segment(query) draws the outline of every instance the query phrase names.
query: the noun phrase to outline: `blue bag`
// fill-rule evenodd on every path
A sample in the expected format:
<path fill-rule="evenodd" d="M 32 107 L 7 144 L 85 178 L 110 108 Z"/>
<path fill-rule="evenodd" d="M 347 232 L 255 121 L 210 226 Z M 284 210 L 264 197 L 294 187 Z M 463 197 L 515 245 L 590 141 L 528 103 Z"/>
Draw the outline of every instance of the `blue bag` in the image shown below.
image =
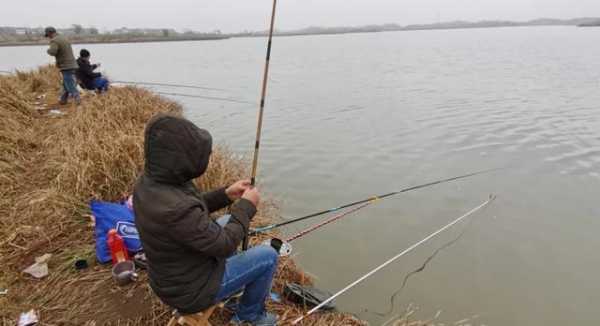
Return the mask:
<path fill-rule="evenodd" d="M 125 203 L 121 204 L 112 203 L 97 201 L 91 201 L 90 206 L 95 221 L 96 254 L 98 262 L 103 263 L 111 262 L 111 257 L 110 250 L 107 243 L 107 235 L 109 230 L 114 228 L 123 239 L 128 251 L 135 252 L 142 250 L 142 246 L 137 229 L 135 225 L 135 218 L 133 212 L 129 209 Z"/>

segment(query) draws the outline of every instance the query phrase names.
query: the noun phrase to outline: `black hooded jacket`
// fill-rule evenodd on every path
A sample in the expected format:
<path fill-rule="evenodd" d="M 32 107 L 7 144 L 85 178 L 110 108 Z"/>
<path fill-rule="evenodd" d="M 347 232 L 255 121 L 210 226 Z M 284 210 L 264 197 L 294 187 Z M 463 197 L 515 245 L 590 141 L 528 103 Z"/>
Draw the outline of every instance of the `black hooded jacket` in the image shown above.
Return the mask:
<path fill-rule="evenodd" d="M 237 200 L 230 209 L 232 217 L 226 227 L 221 227 L 209 217 L 210 213 L 232 204 L 226 195 L 225 188 L 201 194 L 191 181 L 206 172 L 212 147 L 212 138 L 208 132 L 181 118 L 162 115 L 153 118 L 146 127 L 145 138 L 145 166 L 144 173 L 136 182 L 133 199 L 136 223 L 148 261 L 148 269 L 151 287 L 163 302 L 185 314 L 199 312 L 213 305 L 224 273 L 225 259 L 234 253 L 247 231 L 251 218 L 256 214 L 256 208 L 251 202 L 244 199 Z"/>
<path fill-rule="evenodd" d="M 77 78 L 85 89 L 94 89 L 94 84 L 93 82 L 95 78 L 103 76 L 102 74 L 93 71 L 97 68 L 97 65 L 93 65 L 87 60 L 81 57 L 77 59 L 78 68 L 76 72 Z"/>

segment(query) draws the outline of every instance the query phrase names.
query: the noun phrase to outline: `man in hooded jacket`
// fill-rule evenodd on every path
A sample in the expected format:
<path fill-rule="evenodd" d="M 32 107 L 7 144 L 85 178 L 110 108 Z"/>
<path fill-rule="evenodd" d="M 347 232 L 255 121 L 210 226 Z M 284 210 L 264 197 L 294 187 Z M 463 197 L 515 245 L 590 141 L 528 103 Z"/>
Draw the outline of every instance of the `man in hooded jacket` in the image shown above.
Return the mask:
<path fill-rule="evenodd" d="M 248 231 L 250 221 L 255 215 L 260 194 L 247 180 L 238 181 L 232 185 L 208 192 L 200 193 L 192 181 L 206 171 L 212 149 L 212 137 L 207 131 L 199 128 L 189 121 L 178 117 L 159 115 L 151 119 L 145 130 L 145 164 L 144 173 L 135 184 L 133 202 L 137 228 L 148 260 L 148 270 L 151 287 L 161 300 L 184 314 L 198 313 L 243 289 L 245 289 L 233 322 L 249 322 L 255 325 L 276 325 L 277 317 L 265 311 L 265 300 L 270 291 L 272 279 L 276 269 L 278 253 L 270 246 L 257 246 L 235 256 L 238 246 Z M 230 214 L 215 221 L 210 218 L 209 214 L 230 205 Z"/>

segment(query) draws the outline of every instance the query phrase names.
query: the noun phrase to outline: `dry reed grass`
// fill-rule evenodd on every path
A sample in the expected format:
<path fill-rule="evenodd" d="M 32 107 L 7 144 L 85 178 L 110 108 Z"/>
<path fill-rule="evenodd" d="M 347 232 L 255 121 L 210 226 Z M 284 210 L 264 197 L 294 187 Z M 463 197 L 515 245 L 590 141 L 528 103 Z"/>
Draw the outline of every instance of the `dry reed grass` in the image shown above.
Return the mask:
<path fill-rule="evenodd" d="M 137 88 L 115 88 L 105 95 L 84 97 L 83 105 L 78 108 L 65 108 L 66 115 L 54 116 L 36 110 L 41 95 L 46 94 L 48 99 L 55 98 L 59 90 L 59 74 L 51 67 L 44 67 L 36 71 L 0 77 L 0 257 L 3 266 L 0 272 L 0 288 L 8 288 L 8 294 L 0 296 L 0 319 L 4 325 L 14 325 L 19 313 L 33 308 L 38 311 L 42 325 L 165 325 L 170 310 L 159 302 L 149 289 L 144 275 L 134 286 L 117 288 L 111 279 L 109 267 L 95 264 L 93 231 L 87 203 L 93 198 L 111 201 L 122 199 L 129 192 L 143 164 L 143 130 L 146 122 L 158 111 L 181 115 L 181 108 L 174 103 Z M 245 163 L 222 148 L 215 150 L 208 173 L 198 182 L 201 187 L 208 188 L 228 183 L 245 175 Z M 297 268 L 292 259 L 282 259 L 274 286 L 276 291 L 280 291 L 287 280 L 307 284 L 311 280 Z M 364 323 L 351 316 L 339 313 L 311 315 L 304 325 L 360 325 Z M 45 253 L 54 254 L 49 263 L 50 276 L 38 281 L 24 274 L 20 271 L 33 262 L 34 258 Z M 269 303 L 269 308 L 281 314 L 284 325 L 304 312 L 303 308 L 286 304 Z M 261 207 L 255 222 L 259 224 L 269 223 L 276 215 L 276 209 L 267 203 Z M 78 258 L 86 258 L 91 264 L 90 268 L 81 272 L 73 270 L 73 262 Z M 222 324 L 228 314 L 223 311 L 215 315 L 215 324 Z"/>

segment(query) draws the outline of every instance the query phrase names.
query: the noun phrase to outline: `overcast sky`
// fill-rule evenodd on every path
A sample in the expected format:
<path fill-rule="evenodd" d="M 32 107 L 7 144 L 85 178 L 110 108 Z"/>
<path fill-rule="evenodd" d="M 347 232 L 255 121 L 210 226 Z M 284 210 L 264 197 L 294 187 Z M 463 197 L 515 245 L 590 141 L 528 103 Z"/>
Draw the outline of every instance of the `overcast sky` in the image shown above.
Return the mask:
<path fill-rule="evenodd" d="M 130 27 L 169 27 L 181 30 L 187 28 L 202 31 L 218 29 L 228 32 L 246 30 L 265 30 L 272 0 L 100 0 L 4 0 L 0 12 L 0 26 L 29 26 L 54 25 L 60 27 L 66 27 L 73 23 L 111 29 L 125 26 Z M 542 17 L 569 18 L 588 16 L 600 16 L 600 0 L 279 0 L 277 23 L 278 29 L 292 29 L 316 25 L 329 26 L 395 23 L 403 25 L 417 23 L 428 23 L 440 21 L 493 19 L 526 20 Z"/>

